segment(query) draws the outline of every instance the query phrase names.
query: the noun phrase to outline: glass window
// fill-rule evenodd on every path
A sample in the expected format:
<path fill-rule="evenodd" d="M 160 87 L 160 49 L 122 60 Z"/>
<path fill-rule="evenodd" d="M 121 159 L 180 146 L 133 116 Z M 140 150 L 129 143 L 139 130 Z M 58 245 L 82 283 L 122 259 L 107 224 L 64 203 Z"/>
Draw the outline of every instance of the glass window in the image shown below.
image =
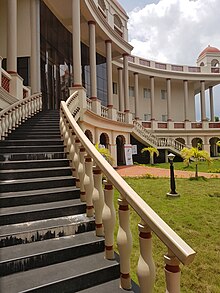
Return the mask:
<path fill-rule="evenodd" d="M 144 94 L 144 98 L 148 99 L 151 98 L 151 90 L 147 88 L 144 88 L 143 90 Z"/>
<path fill-rule="evenodd" d="M 113 94 L 117 94 L 117 83 L 113 82 Z"/>
<path fill-rule="evenodd" d="M 161 90 L 161 99 L 167 99 L 167 91 L 165 90 Z"/>
<path fill-rule="evenodd" d="M 134 87 L 133 86 L 129 86 L 129 97 L 134 97 Z"/>
<path fill-rule="evenodd" d="M 144 114 L 144 121 L 150 121 L 151 119 L 151 114 Z"/>
<path fill-rule="evenodd" d="M 162 120 L 163 122 L 167 122 L 167 115 L 162 115 Z"/>

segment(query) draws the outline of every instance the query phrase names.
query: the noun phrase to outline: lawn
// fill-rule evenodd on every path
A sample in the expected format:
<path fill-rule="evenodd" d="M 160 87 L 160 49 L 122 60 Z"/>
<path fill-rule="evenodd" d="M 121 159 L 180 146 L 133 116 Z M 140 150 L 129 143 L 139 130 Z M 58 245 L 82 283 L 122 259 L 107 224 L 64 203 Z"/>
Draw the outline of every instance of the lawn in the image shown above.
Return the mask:
<path fill-rule="evenodd" d="M 197 252 L 194 262 L 188 266 L 181 266 L 182 273 L 181 278 L 181 293 L 220 293 L 220 237 L 219 233 L 220 225 L 220 179 L 213 179 L 201 180 L 176 179 L 176 188 L 181 197 L 173 199 L 167 198 L 166 194 L 169 190 L 169 179 L 159 178 L 155 179 L 143 178 L 127 178 L 126 180 L 131 186 L 159 215 L 163 220 Z M 165 292 L 165 287 L 163 265 L 163 256 L 168 250 L 154 234 L 153 239 L 153 253 L 156 266 L 156 280 L 154 292 L 158 293 Z M 138 231 L 137 226 L 140 220 L 139 216 L 131 210 L 131 216 L 130 220 L 133 239 L 133 250 L 131 258 L 131 263 L 132 277 L 137 283 L 136 270 L 139 254 Z M 115 197 L 115 203 L 117 206 L 117 200 L 118 194 L 116 190 Z"/>

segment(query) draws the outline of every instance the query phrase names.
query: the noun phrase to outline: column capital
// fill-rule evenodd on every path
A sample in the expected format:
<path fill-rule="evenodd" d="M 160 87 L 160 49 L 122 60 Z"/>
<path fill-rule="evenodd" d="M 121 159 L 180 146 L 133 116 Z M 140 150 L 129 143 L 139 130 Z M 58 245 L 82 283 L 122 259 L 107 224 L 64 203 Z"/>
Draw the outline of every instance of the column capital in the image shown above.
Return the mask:
<path fill-rule="evenodd" d="M 92 20 L 90 20 L 89 22 L 88 20 L 88 25 L 96 25 L 96 22 Z"/>
<path fill-rule="evenodd" d="M 139 73 L 138 72 L 134 72 L 134 75 L 138 75 Z"/>
<path fill-rule="evenodd" d="M 112 40 L 105 40 L 106 45 L 108 43 L 112 43 Z"/>
<path fill-rule="evenodd" d="M 127 57 L 131 55 L 127 53 L 123 53 L 122 56 L 124 57 L 128 56 Z"/>
<path fill-rule="evenodd" d="M 123 70 L 123 68 L 122 67 L 118 67 L 117 70 Z"/>
<path fill-rule="evenodd" d="M 168 78 L 165 80 L 170 81 L 171 81 L 171 78 Z"/>

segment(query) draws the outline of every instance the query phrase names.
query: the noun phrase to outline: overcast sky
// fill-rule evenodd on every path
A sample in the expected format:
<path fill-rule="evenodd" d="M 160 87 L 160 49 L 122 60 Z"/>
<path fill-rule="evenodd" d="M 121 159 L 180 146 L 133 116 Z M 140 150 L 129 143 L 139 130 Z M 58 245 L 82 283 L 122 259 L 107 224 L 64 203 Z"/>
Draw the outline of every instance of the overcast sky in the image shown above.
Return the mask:
<path fill-rule="evenodd" d="M 210 45 L 220 49 L 220 0 L 119 0 L 120 3 L 127 12 L 129 17 L 128 29 L 129 33 L 129 41 L 134 48 L 132 54 L 144 57 L 145 58 L 174 64 L 191 65 L 196 65 L 196 60 L 203 49 Z M 215 115 L 220 116 L 220 86 L 214 88 L 215 110 Z M 208 114 L 209 116 L 209 107 L 207 102 Z M 196 117 L 199 118 L 199 112 Z"/>

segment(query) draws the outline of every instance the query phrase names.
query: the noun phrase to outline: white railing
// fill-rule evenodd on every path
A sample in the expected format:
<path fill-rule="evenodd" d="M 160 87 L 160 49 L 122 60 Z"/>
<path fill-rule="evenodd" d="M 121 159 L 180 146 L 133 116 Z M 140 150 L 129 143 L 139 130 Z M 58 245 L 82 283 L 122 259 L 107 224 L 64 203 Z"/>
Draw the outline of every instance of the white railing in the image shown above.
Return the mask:
<path fill-rule="evenodd" d="M 65 148 L 69 154 L 69 158 L 80 188 L 83 194 L 82 200 L 86 202 L 87 210 L 87 217 L 95 216 L 96 230 L 96 236 L 105 236 L 105 259 L 114 259 L 114 233 L 116 218 L 116 212 L 114 206 L 114 195 L 113 186 L 119 191 L 120 195 L 118 200 L 119 208 L 119 228 L 117 236 L 117 244 L 120 256 L 121 287 L 127 289 L 131 289 L 130 266 L 130 256 L 132 248 L 132 237 L 129 220 L 129 205 L 140 217 L 140 223 L 137 228 L 139 230 L 140 256 L 137 269 L 137 273 L 140 287 L 142 293 L 149 293 L 153 291 L 155 276 L 155 267 L 152 255 L 152 232 L 156 234 L 161 241 L 167 246 L 167 253 L 164 257 L 165 265 L 166 292 L 175 293 L 180 293 L 180 262 L 185 265 L 191 263 L 195 256 L 195 251 L 184 242 L 146 203 L 121 177 L 103 157 L 85 135 L 71 114 L 66 103 L 62 101 L 60 112 L 60 129 L 64 142 Z M 104 183 L 104 192 L 102 185 L 102 178 L 104 174 L 106 180 Z"/>
<path fill-rule="evenodd" d="M 122 122 L 125 123 L 125 113 L 123 112 L 117 111 L 117 120 L 118 122 Z"/>
<path fill-rule="evenodd" d="M 92 111 L 92 100 L 88 98 L 87 99 L 87 109 L 91 111 Z"/>
<path fill-rule="evenodd" d="M 23 122 L 37 113 L 42 110 L 42 97 L 41 93 L 40 93 L 28 97 L 13 104 L 0 112 L 0 140 L 5 140 L 5 139 L 8 135 L 10 133 L 16 128 Z"/>
<path fill-rule="evenodd" d="M 104 106 L 101 105 L 101 116 L 105 118 L 108 118 L 108 108 Z"/>

